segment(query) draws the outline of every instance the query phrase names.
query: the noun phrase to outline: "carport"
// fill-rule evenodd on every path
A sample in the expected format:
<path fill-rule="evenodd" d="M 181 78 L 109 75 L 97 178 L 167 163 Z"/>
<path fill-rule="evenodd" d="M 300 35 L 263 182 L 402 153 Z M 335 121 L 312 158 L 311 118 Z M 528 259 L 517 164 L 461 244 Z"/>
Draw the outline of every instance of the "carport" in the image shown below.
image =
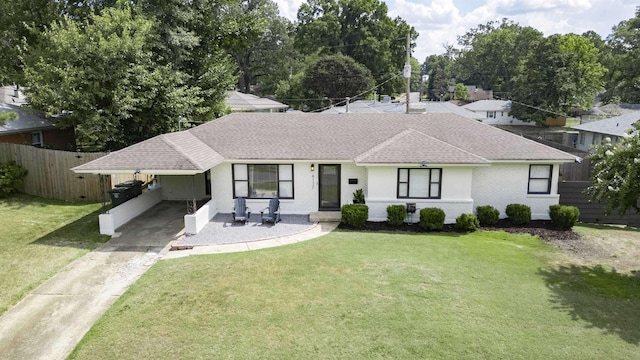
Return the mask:
<path fill-rule="evenodd" d="M 101 182 L 103 197 L 103 211 L 100 215 L 100 233 L 113 236 L 118 228 L 143 213 L 163 200 L 176 201 L 184 201 L 185 205 L 184 225 L 186 234 L 196 234 L 217 212 L 216 201 L 210 197 L 210 180 L 207 175 L 210 169 L 222 162 L 222 156 L 203 143 L 189 132 L 178 132 L 161 135 L 131 146 L 125 151 L 116 151 L 70 170 L 79 173 L 99 174 Z M 107 177 L 113 174 L 152 175 L 157 181 L 151 188 L 145 183 L 143 193 L 114 207 L 107 203 L 108 195 Z"/>

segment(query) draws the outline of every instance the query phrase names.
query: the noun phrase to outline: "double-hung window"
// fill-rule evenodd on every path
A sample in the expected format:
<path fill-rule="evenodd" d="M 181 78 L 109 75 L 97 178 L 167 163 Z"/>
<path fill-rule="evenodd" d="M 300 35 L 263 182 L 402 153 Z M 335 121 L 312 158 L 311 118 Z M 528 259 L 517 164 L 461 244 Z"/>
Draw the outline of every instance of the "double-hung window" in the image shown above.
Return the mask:
<path fill-rule="evenodd" d="M 294 199 L 293 165 L 289 164 L 234 164 L 232 173 L 234 197 L 257 198 L 271 198 L 275 196 L 284 199 Z"/>
<path fill-rule="evenodd" d="M 400 168 L 398 171 L 398 175 L 397 198 L 414 198 L 437 199 L 441 198 L 442 169 L 435 168 L 433 169 L 411 168 Z"/>
<path fill-rule="evenodd" d="M 528 190 L 528 194 L 550 194 L 551 190 L 551 184 L 553 169 L 553 165 L 530 165 L 529 173 Z"/>

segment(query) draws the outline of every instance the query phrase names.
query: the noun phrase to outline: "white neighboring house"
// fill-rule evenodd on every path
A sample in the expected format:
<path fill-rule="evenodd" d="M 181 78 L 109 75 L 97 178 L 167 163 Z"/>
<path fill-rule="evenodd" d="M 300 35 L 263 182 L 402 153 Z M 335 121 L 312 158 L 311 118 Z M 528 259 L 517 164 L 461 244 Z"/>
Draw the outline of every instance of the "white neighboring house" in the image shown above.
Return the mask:
<path fill-rule="evenodd" d="M 482 117 L 482 122 L 491 125 L 527 125 L 536 126 L 535 122 L 525 122 L 517 119 L 508 114 L 511 109 L 511 101 L 501 100 L 479 100 L 462 106 L 462 107 L 475 113 Z"/>
<path fill-rule="evenodd" d="M 585 151 L 589 151 L 592 145 L 600 144 L 606 137 L 610 138 L 613 143 L 616 143 L 625 133 L 633 128 L 633 124 L 640 120 L 640 111 L 634 111 L 623 115 L 579 125 L 571 127 L 579 132 L 577 144 L 577 149 Z"/>
<path fill-rule="evenodd" d="M 371 221 L 385 221 L 387 205 L 413 203 L 419 208 L 436 207 L 445 210 L 447 223 L 455 223 L 455 218 L 464 213 L 473 213 L 477 205 L 493 205 L 505 217 L 505 207 L 512 202 L 531 206 L 533 219 L 548 219 L 548 207 L 559 202 L 557 183 L 561 164 L 575 161 L 574 156 L 525 138 L 452 113 L 390 114 L 319 114 L 297 113 L 290 114 L 235 113 L 184 131 L 160 135 L 74 168 L 74 172 L 99 174 L 130 173 L 155 174 L 158 180 L 158 187 L 147 193 L 156 197 L 150 204 L 162 199 L 171 200 L 211 199 L 196 212 L 185 216 L 186 233 L 196 233 L 217 213 L 231 213 L 234 197 L 247 197 L 247 206 L 253 209 L 264 208 L 272 196 L 280 197 L 282 214 L 309 214 L 312 220 L 330 213 L 340 216 L 341 206 L 352 202 L 352 192 L 363 188 Z M 127 202 L 100 216 L 115 216 L 119 208 L 129 206 Z M 122 224 L 125 219 L 111 222 L 109 233 Z M 126 211 L 130 218 L 141 212 Z"/>

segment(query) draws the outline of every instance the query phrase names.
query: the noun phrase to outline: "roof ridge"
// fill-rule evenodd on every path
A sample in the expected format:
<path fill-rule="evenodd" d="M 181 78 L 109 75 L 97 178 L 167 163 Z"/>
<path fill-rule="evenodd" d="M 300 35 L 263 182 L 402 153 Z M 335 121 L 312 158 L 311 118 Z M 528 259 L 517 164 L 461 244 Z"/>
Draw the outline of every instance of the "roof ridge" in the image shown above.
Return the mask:
<path fill-rule="evenodd" d="M 176 137 L 186 135 L 197 140 L 199 142 L 216 153 L 216 154 L 220 154 L 188 131 L 182 131 L 175 133 L 169 133 L 161 134 L 161 139 L 168 145 L 172 147 L 175 151 L 179 153 L 183 156 L 195 167 L 202 170 L 208 170 L 206 169 L 202 169 L 200 165 L 195 161 L 189 153 L 180 148 L 179 144 L 173 141 L 170 137 Z"/>
<path fill-rule="evenodd" d="M 467 154 L 480 160 L 484 162 L 490 162 L 489 160 L 483 157 L 449 143 L 441 140 L 435 137 L 431 136 L 413 128 L 408 128 L 391 137 L 368 150 L 360 154 L 354 158 L 354 162 L 360 162 L 365 158 L 379 151 L 400 139 L 414 133 L 427 138 L 435 141 L 448 147 L 450 147 Z"/>
<path fill-rule="evenodd" d="M 391 143 L 397 138 L 406 136 L 416 129 L 408 128 L 390 137 L 384 141 L 376 145 L 362 153 L 354 157 L 353 161 L 358 162 L 362 159 L 372 154 L 385 147 Z"/>
<path fill-rule="evenodd" d="M 483 161 L 487 162 L 491 162 L 491 161 L 483 157 L 461 148 L 457 146 L 439 139 L 437 138 L 424 133 L 418 130 L 412 129 L 413 130 L 418 133 L 424 136 L 435 140 L 446 145 L 454 148 L 462 152 L 466 153 Z"/>

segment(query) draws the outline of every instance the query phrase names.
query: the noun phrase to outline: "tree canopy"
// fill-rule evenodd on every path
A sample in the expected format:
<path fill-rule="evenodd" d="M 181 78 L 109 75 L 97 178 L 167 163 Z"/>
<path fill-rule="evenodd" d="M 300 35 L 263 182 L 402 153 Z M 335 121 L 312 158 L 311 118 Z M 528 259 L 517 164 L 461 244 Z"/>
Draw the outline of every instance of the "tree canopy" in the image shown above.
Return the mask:
<path fill-rule="evenodd" d="M 608 138 L 601 144 L 595 146 L 594 151 L 590 156 L 593 166 L 591 184 L 587 190 L 593 201 L 600 201 L 607 204 L 607 213 L 616 212 L 623 215 L 631 210 L 639 212 L 638 202 L 640 198 L 640 154 L 640 123 L 636 122 L 631 130 L 615 144 Z"/>
<path fill-rule="evenodd" d="M 298 21 L 296 30 L 295 45 L 298 50 L 305 55 L 316 54 L 324 55 L 341 53 L 352 58 L 369 69 L 378 84 L 400 73 L 404 67 L 406 48 L 406 37 L 408 33 L 414 41 L 417 37 L 418 33 L 401 18 L 391 19 L 387 14 L 388 10 L 386 4 L 378 0 L 310 0 L 300 6 L 297 16 Z M 382 90 L 389 93 L 402 91 L 403 82 L 400 77 L 399 81 L 387 83 Z"/>
<path fill-rule="evenodd" d="M 358 63 L 350 57 L 338 54 L 339 55 L 331 55 L 322 57 L 308 68 L 303 79 L 303 85 L 307 89 L 309 97 L 335 99 L 340 101 L 348 97 L 370 92 L 373 85 L 373 78 L 370 71 L 363 65 Z"/>
<path fill-rule="evenodd" d="M 154 21 L 141 14 L 126 2 L 119 2 L 118 6 L 106 9 L 99 15 L 92 15 L 82 25 L 67 16 L 61 22 L 54 22 L 43 34 L 43 44 L 32 49 L 26 58 L 25 77 L 28 86 L 25 90 L 31 107 L 45 111 L 47 115 L 57 117 L 59 127 L 75 127 L 78 146 L 86 150 L 102 150 L 117 149 L 173 129 L 179 116 L 197 117 L 211 112 L 200 87 L 188 85 L 189 76 L 173 68 L 171 64 L 162 64 L 151 50 L 155 45 Z"/>
<path fill-rule="evenodd" d="M 554 117 L 572 114 L 574 109 L 586 110 L 592 107 L 596 96 L 602 89 L 603 83 L 602 79 L 605 69 L 598 61 L 598 51 L 590 40 L 574 34 L 564 35 L 555 34 L 538 42 L 532 49 L 518 67 L 518 74 L 513 81 L 513 89 L 511 96 L 513 102 L 510 114 L 523 121 L 534 121 L 538 123 L 543 123 L 547 117 Z"/>

